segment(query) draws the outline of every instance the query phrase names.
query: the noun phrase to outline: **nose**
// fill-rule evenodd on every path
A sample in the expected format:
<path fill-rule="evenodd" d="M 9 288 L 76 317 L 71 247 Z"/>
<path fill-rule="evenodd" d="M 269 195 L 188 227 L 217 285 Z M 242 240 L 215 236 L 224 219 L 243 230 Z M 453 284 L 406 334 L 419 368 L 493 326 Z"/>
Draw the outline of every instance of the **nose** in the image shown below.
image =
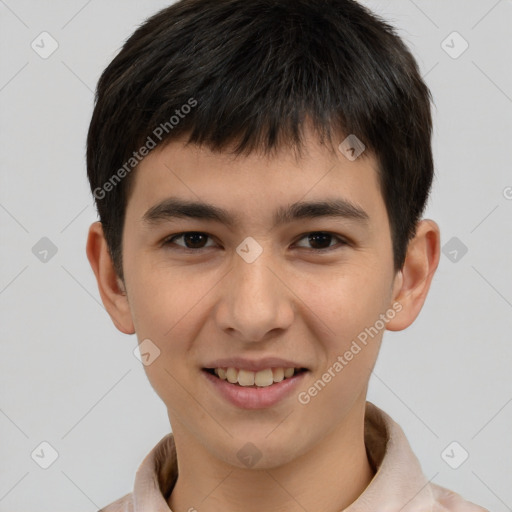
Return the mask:
<path fill-rule="evenodd" d="M 253 262 L 249 263 L 236 254 L 232 269 L 219 291 L 220 297 L 216 310 L 216 320 L 218 327 L 242 342 L 247 343 L 261 342 L 287 329 L 293 322 L 295 311 L 293 300 L 293 294 L 287 285 L 283 272 L 273 259 L 269 251 L 265 251 Z"/>

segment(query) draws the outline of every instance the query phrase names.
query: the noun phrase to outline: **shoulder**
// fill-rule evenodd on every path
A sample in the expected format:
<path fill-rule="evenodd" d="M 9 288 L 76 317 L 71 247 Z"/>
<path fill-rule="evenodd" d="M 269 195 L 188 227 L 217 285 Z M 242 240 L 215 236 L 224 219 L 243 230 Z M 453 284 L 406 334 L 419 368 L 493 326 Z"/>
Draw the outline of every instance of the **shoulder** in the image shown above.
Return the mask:
<path fill-rule="evenodd" d="M 435 512 L 490 512 L 484 508 L 466 500 L 458 494 L 445 488 L 435 484 L 431 484 L 431 488 L 436 505 Z"/>
<path fill-rule="evenodd" d="M 115 501 L 103 508 L 97 512 L 133 512 L 133 497 L 132 493 L 129 493 Z"/>

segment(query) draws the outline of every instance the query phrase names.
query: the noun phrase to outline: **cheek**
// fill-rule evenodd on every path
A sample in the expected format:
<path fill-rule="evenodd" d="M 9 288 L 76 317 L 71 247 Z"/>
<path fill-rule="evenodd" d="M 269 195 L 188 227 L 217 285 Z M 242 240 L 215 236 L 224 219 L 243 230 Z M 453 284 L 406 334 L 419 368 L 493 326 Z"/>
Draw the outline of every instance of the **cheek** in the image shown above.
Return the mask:
<path fill-rule="evenodd" d="M 323 352 L 320 357 L 322 365 L 315 373 L 315 379 L 308 382 L 308 387 L 301 389 L 299 403 L 312 415 L 308 416 L 318 429 L 325 429 L 327 425 L 337 424 L 365 391 L 379 352 L 383 330 L 380 315 L 386 311 L 389 292 L 388 282 L 376 273 L 370 273 L 366 266 L 363 273 L 360 269 L 354 268 L 346 272 L 323 279 L 317 279 L 304 283 L 304 289 L 309 291 L 308 307 L 322 320 L 317 322 L 318 326 L 325 325 L 329 328 L 317 333 L 318 349 Z"/>
<path fill-rule="evenodd" d="M 130 305 L 136 330 L 140 339 L 154 337 L 162 342 L 171 343 L 173 339 L 184 339 L 179 334 L 188 323 L 189 328 L 197 308 L 216 280 L 196 274 L 192 275 L 184 269 L 158 268 L 148 265 L 146 269 L 141 263 L 136 267 L 132 268 L 131 279 L 129 284 L 130 298 Z"/>
<path fill-rule="evenodd" d="M 185 404 L 191 399 L 186 393 L 181 397 L 184 383 L 190 380 L 191 363 L 198 359 L 190 356 L 202 325 L 199 316 L 204 310 L 208 294 L 219 280 L 217 276 L 207 275 L 180 269 L 163 268 L 152 265 L 145 265 L 139 260 L 137 265 L 126 265 L 127 270 L 126 275 L 131 276 L 128 285 L 130 306 L 138 342 L 143 343 L 148 340 L 157 347 L 152 349 L 159 355 L 150 365 L 144 365 L 144 369 L 151 384 L 159 396 L 167 403 L 179 404 L 182 397 Z"/>
<path fill-rule="evenodd" d="M 340 269 L 304 276 L 296 280 L 297 285 L 295 289 L 298 296 L 306 298 L 304 302 L 310 318 L 317 318 L 317 324 L 323 332 L 317 335 L 329 352 L 343 352 L 350 346 L 350 342 L 366 329 L 372 327 L 388 306 L 390 297 L 390 287 L 384 269 L 373 268 L 366 263 L 347 265 Z"/>
<path fill-rule="evenodd" d="M 302 280 L 298 295 L 308 297 L 307 306 L 314 314 L 309 313 L 309 318 L 315 318 L 317 346 L 317 353 L 322 363 L 315 376 L 316 380 L 309 384 L 310 388 L 302 389 L 303 405 L 311 411 L 317 411 L 324 421 L 329 417 L 331 422 L 335 423 L 365 390 L 379 352 L 383 329 L 380 315 L 386 311 L 390 294 L 385 270 L 376 268 L 371 272 L 371 266 L 361 264 L 347 266 L 340 270 Z M 332 404 L 340 404 L 333 408 Z"/>

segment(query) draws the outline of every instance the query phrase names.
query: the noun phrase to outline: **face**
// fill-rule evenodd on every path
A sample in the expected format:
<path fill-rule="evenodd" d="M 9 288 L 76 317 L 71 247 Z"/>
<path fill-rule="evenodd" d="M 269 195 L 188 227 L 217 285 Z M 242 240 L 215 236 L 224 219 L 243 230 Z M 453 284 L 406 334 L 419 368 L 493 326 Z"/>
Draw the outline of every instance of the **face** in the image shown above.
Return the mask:
<path fill-rule="evenodd" d="M 149 364 L 144 367 L 152 386 L 166 405 L 174 434 L 201 446 L 220 460 L 242 467 L 244 450 L 256 450 L 261 458 L 258 467 L 271 467 L 290 461 L 321 443 L 327 437 L 346 428 L 356 407 L 364 405 L 369 377 L 375 363 L 387 316 L 398 314 L 393 307 L 397 284 L 388 217 L 378 184 L 375 161 L 368 153 L 351 162 L 341 152 L 334 154 L 309 135 L 306 152 L 300 160 L 284 150 L 270 158 L 260 154 L 236 157 L 176 141 L 152 151 L 139 165 L 127 207 L 123 238 L 123 264 L 130 319 L 141 343 L 145 340 Z M 216 209 L 176 208 L 177 201 L 208 204 Z M 294 376 L 283 378 L 285 368 L 295 368 Z M 257 448 L 247 448 L 248 440 Z"/>

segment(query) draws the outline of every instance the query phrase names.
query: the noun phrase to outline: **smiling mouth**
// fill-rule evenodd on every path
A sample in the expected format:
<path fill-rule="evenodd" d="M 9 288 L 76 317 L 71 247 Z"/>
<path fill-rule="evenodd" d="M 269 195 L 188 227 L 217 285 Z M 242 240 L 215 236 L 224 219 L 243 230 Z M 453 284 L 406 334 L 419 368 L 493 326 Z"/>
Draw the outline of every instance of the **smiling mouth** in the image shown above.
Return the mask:
<path fill-rule="evenodd" d="M 257 372 L 230 367 L 228 368 L 204 368 L 203 370 L 215 376 L 221 380 L 224 380 L 233 385 L 243 387 L 254 387 L 252 388 L 268 387 L 287 379 L 289 379 L 297 375 L 309 371 L 305 368 L 268 368 Z"/>

